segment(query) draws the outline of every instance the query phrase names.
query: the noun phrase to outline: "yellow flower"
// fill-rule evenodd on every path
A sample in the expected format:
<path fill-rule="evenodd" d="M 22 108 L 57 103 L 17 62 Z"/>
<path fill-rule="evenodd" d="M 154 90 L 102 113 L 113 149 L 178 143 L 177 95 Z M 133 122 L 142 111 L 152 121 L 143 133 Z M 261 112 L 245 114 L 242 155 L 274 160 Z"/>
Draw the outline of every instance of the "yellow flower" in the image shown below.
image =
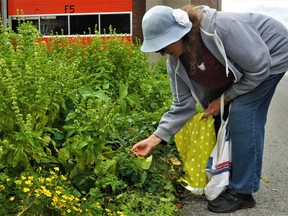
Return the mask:
<path fill-rule="evenodd" d="M 23 187 L 23 192 L 25 192 L 25 193 L 30 191 L 30 189 L 26 187 L 24 189 Z"/>
<path fill-rule="evenodd" d="M 62 191 L 64 191 L 62 187 L 60 186 L 56 186 L 56 189 Z"/>
<path fill-rule="evenodd" d="M 54 192 L 58 195 L 62 194 L 60 193 L 62 192 L 57 190 Z"/>
<path fill-rule="evenodd" d="M 29 181 L 30 180 L 33 180 L 35 178 L 32 176 L 28 176 Z"/>
<path fill-rule="evenodd" d="M 51 197 L 52 195 L 52 194 L 49 190 L 45 189 L 43 189 L 43 193 L 48 197 Z"/>
<path fill-rule="evenodd" d="M 46 180 L 42 177 L 39 177 L 38 180 L 41 184 L 42 183 Z"/>
<path fill-rule="evenodd" d="M 56 205 L 58 202 L 58 197 L 54 196 L 52 199 L 53 202 L 51 203 L 53 206 L 57 206 Z"/>
<path fill-rule="evenodd" d="M 121 216 L 125 216 L 125 214 L 123 212 L 119 211 L 117 211 L 117 215 Z"/>
<path fill-rule="evenodd" d="M 58 172 L 59 171 L 60 171 L 59 167 L 54 167 L 54 170 Z"/>
<path fill-rule="evenodd" d="M 5 189 L 5 186 L 4 185 L 0 185 L 0 191 Z"/>
<path fill-rule="evenodd" d="M 15 184 L 19 185 L 23 182 L 21 180 L 15 180 Z"/>
<path fill-rule="evenodd" d="M 66 210 L 68 211 L 66 212 L 71 213 L 71 210 L 69 209 Z"/>
<path fill-rule="evenodd" d="M 79 211 L 79 209 L 77 207 L 73 206 L 72 207 L 74 211 Z"/>
<path fill-rule="evenodd" d="M 68 195 L 65 195 L 65 194 L 61 196 L 63 199 L 64 200 L 68 200 L 69 199 Z"/>
<path fill-rule="evenodd" d="M 23 180 L 26 180 L 26 177 L 25 176 L 21 176 L 22 181 Z"/>
<path fill-rule="evenodd" d="M 7 182 L 11 182 L 9 181 L 12 179 L 8 178 L 6 180 Z"/>
<path fill-rule="evenodd" d="M 31 180 L 26 180 L 25 183 L 26 184 L 30 186 L 32 185 L 32 184 Z"/>
<path fill-rule="evenodd" d="M 41 195 L 42 190 L 40 189 L 35 189 L 35 196 L 38 197 Z"/>
<path fill-rule="evenodd" d="M 50 171 L 51 176 L 52 175 L 56 175 L 57 174 L 53 171 Z"/>
<path fill-rule="evenodd" d="M 50 177 L 46 178 L 47 183 L 48 182 L 52 182 L 52 178 L 48 178 Z"/>
<path fill-rule="evenodd" d="M 14 201 L 15 200 L 15 196 L 13 196 L 9 198 L 10 201 Z"/>
<path fill-rule="evenodd" d="M 61 175 L 61 179 L 65 181 L 68 179 L 64 176 L 62 175 Z"/>
<path fill-rule="evenodd" d="M 102 208 L 101 207 L 100 203 L 98 202 L 95 203 L 95 208 L 98 209 Z M 108 209 L 104 209 L 108 212 L 110 212 L 110 210 Z"/>

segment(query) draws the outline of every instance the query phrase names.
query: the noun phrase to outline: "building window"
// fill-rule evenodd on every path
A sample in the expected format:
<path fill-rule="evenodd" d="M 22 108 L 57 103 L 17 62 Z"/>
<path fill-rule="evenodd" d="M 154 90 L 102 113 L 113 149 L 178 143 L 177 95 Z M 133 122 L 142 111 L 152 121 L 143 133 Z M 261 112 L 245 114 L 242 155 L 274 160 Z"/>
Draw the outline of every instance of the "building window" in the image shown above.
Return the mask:
<path fill-rule="evenodd" d="M 10 17 L 12 25 L 12 29 L 17 32 L 17 27 L 19 24 L 19 22 L 23 22 L 23 20 L 27 21 L 31 21 L 43 36 L 60 35 L 76 35 L 93 34 L 96 32 L 102 35 L 110 35 L 110 25 L 112 28 L 112 30 L 118 34 L 132 34 L 131 13 L 110 13 L 108 14 L 79 14 L 59 15 L 27 16 L 21 17 L 21 21 L 18 20 L 17 17 Z"/>
<path fill-rule="evenodd" d="M 111 29 L 116 32 L 118 34 L 131 34 L 130 19 L 130 14 L 102 14 L 104 15 L 100 15 L 101 25 L 101 29 L 100 33 L 103 34 L 109 34 L 110 26 L 114 29 Z"/>
<path fill-rule="evenodd" d="M 95 33 L 95 29 L 98 33 L 99 19 L 99 15 L 71 15 L 70 18 L 70 34 L 72 35 L 91 34 L 89 33 L 93 34 Z"/>
<path fill-rule="evenodd" d="M 66 16 L 41 16 L 40 19 L 40 31 L 43 36 L 52 35 L 67 35 L 68 33 L 68 17 Z"/>
<path fill-rule="evenodd" d="M 37 16 L 31 16 L 29 17 L 25 17 L 25 20 L 22 16 L 20 19 L 18 19 L 15 17 L 13 17 L 10 23 L 12 24 L 12 30 L 16 32 L 17 32 L 17 28 L 19 24 L 25 22 L 23 21 L 30 22 L 38 29 L 39 29 L 39 17 Z"/>

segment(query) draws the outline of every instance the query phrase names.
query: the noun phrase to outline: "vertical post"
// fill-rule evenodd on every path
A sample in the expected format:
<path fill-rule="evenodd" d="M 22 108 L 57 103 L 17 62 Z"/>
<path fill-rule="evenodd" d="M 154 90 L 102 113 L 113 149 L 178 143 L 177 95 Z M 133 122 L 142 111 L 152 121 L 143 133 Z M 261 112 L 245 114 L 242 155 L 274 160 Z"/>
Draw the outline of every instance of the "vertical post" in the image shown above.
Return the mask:
<path fill-rule="evenodd" d="M 1 0 L 1 6 L 2 20 L 4 28 L 8 27 L 7 26 L 7 17 L 8 19 L 7 12 L 7 0 Z"/>

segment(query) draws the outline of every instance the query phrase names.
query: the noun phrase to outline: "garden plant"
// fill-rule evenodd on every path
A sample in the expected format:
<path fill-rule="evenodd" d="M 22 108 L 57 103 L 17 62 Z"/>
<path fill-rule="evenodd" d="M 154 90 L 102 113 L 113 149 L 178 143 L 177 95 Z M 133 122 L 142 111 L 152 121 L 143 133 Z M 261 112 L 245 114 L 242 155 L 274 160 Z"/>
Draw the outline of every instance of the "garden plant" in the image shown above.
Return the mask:
<path fill-rule="evenodd" d="M 83 43 L 83 39 L 76 37 L 72 40 L 59 36 L 47 44 L 31 23 L 22 22 L 15 33 L 9 28 L 0 27 L 0 164 L 0 215 L 128 215 L 166 215 L 175 215 L 178 210 L 177 181 L 181 175 L 181 165 L 174 142 L 158 146 L 148 158 L 137 157 L 130 151 L 133 144 L 150 135 L 155 129 L 163 113 L 169 109 L 172 99 L 164 59 L 152 65 L 148 61 L 146 55 L 141 52 L 138 45 L 113 34 L 108 38 L 101 38 L 96 32 L 87 43 Z"/>

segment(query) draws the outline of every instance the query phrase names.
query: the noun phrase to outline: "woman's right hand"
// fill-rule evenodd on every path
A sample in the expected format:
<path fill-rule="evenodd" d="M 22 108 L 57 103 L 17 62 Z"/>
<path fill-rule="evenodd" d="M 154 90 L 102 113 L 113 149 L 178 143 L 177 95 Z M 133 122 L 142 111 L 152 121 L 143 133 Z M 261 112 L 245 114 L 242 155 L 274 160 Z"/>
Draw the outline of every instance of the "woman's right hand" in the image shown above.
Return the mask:
<path fill-rule="evenodd" d="M 133 151 L 135 155 L 140 156 L 144 156 L 144 157 L 148 155 L 152 149 L 156 147 L 157 145 L 161 143 L 162 140 L 154 134 L 152 135 L 146 139 L 143 140 L 133 146 L 132 151 Z"/>

